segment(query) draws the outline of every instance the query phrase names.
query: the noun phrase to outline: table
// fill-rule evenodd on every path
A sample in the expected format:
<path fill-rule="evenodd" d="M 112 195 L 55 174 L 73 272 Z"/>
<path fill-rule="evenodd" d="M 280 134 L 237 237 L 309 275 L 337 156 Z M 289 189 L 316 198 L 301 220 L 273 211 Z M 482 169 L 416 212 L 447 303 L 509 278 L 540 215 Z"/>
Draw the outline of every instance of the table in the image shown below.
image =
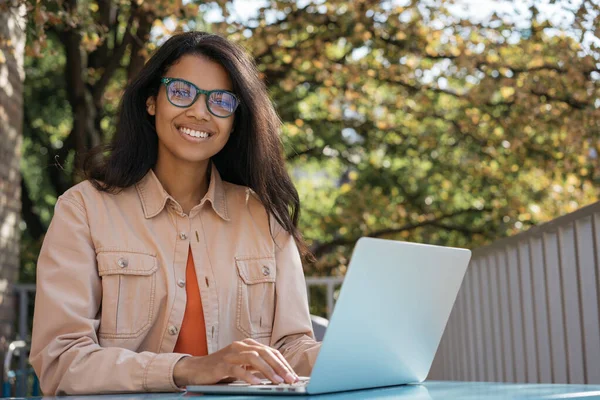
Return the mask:
<path fill-rule="evenodd" d="M 386 399 L 409 400 L 446 400 L 458 399 L 481 400 L 537 399 L 541 400 L 562 399 L 600 399 L 600 385 L 550 384 L 514 384 L 475 382 L 426 381 L 423 385 L 411 385 L 310 396 L 232 396 L 228 395 L 218 396 L 196 395 L 189 393 L 151 393 L 107 395 L 30 398 L 30 399 L 95 400 L 185 400 L 194 398 L 203 399 L 235 400 L 264 399 L 276 400 L 281 399 L 300 399 L 309 397 L 316 400 L 339 400 Z"/>

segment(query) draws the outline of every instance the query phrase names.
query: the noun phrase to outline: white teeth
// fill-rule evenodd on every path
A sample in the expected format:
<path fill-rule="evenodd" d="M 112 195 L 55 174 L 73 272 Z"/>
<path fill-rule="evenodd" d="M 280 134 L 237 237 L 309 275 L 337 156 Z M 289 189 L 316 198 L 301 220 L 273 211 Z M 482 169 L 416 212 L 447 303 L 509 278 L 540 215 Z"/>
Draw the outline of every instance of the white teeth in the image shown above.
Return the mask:
<path fill-rule="evenodd" d="M 182 132 L 190 136 L 197 138 L 206 138 L 210 136 L 209 133 L 205 132 L 197 131 L 187 128 L 183 127 L 181 128 L 179 128 Z"/>

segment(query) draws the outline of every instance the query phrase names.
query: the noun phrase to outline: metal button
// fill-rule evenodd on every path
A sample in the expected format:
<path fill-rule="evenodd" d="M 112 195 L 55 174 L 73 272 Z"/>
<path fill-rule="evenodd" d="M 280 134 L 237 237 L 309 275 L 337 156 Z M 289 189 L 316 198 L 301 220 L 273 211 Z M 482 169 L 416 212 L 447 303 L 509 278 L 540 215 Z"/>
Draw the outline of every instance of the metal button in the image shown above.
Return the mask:
<path fill-rule="evenodd" d="M 263 274 L 264 276 L 268 276 L 270 273 L 270 268 L 267 266 L 263 266 Z"/>
<path fill-rule="evenodd" d="M 117 262 L 118 266 L 122 268 L 124 268 L 128 266 L 128 260 L 125 258 L 119 258 Z"/>
<path fill-rule="evenodd" d="M 178 286 L 182 288 L 185 286 L 185 280 L 181 279 L 179 279 L 177 283 Z"/>
<path fill-rule="evenodd" d="M 178 328 L 176 326 L 172 325 L 168 327 L 168 333 L 171 335 L 176 335 L 178 332 Z"/>
<path fill-rule="evenodd" d="M 182 240 L 186 240 L 187 238 L 187 234 L 185 232 L 181 232 L 179 235 L 180 239 Z"/>

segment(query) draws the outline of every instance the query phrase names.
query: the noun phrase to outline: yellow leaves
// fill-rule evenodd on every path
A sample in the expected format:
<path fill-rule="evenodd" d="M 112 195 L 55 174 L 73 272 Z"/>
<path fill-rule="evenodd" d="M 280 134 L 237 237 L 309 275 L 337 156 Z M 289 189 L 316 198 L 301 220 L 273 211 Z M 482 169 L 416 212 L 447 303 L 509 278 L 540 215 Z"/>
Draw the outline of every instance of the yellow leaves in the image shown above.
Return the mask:
<path fill-rule="evenodd" d="M 412 56 L 407 56 L 406 65 L 411 69 L 413 69 L 417 67 L 418 63 L 418 61 L 416 57 Z"/>
<path fill-rule="evenodd" d="M 500 92 L 503 98 L 506 99 L 507 99 L 513 96 L 515 92 L 515 91 L 514 87 L 509 87 L 505 86 L 500 89 Z"/>
<path fill-rule="evenodd" d="M 532 60 L 527 63 L 527 67 L 530 68 L 535 68 L 540 67 L 544 65 L 544 61 L 542 57 L 540 56 L 535 56 Z"/>
<path fill-rule="evenodd" d="M 88 52 L 90 52 L 96 49 L 101 43 L 101 42 L 100 38 L 98 34 L 94 32 L 86 32 L 83 36 L 81 40 L 81 44 L 84 49 Z"/>
<path fill-rule="evenodd" d="M 402 40 L 406 39 L 407 35 L 402 31 L 398 31 L 395 36 L 397 40 Z"/>
<path fill-rule="evenodd" d="M 304 125 L 304 121 L 300 119 L 296 119 L 295 122 L 295 123 L 298 127 L 302 127 Z"/>
<path fill-rule="evenodd" d="M 489 52 L 486 57 L 486 61 L 491 64 L 492 64 L 496 63 L 500 61 L 500 58 L 497 53 L 493 52 Z"/>
<path fill-rule="evenodd" d="M 474 108 L 469 108 L 471 109 L 467 109 L 466 112 L 467 118 L 468 116 L 474 125 L 478 124 L 480 120 L 480 114 L 478 109 Z"/>
<path fill-rule="evenodd" d="M 282 57 L 282 61 L 287 64 L 289 64 L 292 60 L 292 58 L 290 54 L 286 54 Z"/>
<path fill-rule="evenodd" d="M 277 38 L 275 35 L 267 35 L 265 39 L 266 43 L 271 46 L 276 44 L 278 39 Z"/>
<path fill-rule="evenodd" d="M 297 125 L 289 124 L 285 124 L 284 127 L 284 133 L 291 137 L 296 136 L 300 131 L 300 130 Z"/>
<path fill-rule="evenodd" d="M 99 9 L 98 4 L 96 3 L 90 3 L 89 6 L 89 10 L 93 12 L 97 12 Z"/>
<path fill-rule="evenodd" d="M 340 186 L 340 192 L 341 194 L 345 194 L 351 191 L 351 185 L 347 183 L 345 183 Z"/>
<path fill-rule="evenodd" d="M 296 85 L 294 81 L 293 80 L 288 78 L 289 79 L 285 79 L 280 82 L 280 87 L 286 91 L 292 91 Z"/>

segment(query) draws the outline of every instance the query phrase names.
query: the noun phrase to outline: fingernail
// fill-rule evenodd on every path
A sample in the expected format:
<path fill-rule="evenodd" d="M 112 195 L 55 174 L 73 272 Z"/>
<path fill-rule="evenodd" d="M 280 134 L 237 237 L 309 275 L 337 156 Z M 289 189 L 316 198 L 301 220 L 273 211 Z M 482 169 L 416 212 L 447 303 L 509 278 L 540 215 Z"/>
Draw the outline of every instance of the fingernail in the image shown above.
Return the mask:
<path fill-rule="evenodd" d="M 252 377 L 251 380 L 254 385 L 257 385 L 261 383 L 261 380 L 260 379 L 256 377 Z"/>
<path fill-rule="evenodd" d="M 276 374 L 274 376 L 276 382 L 279 383 L 283 383 L 284 381 L 284 379 L 280 376 Z"/>
<path fill-rule="evenodd" d="M 286 373 L 286 379 L 289 381 L 295 382 L 296 378 L 292 375 L 290 373 Z"/>

